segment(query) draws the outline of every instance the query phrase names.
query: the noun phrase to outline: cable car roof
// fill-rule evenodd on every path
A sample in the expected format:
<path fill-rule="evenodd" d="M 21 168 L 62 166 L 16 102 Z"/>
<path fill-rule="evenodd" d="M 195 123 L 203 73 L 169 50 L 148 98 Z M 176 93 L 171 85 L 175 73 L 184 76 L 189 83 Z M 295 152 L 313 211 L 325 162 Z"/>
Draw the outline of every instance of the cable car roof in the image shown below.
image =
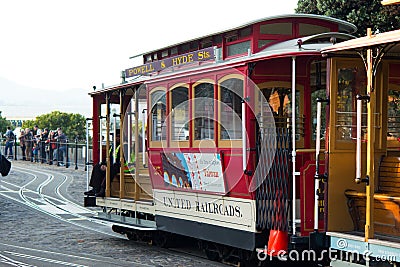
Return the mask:
<path fill-rule="evenodd" d="M 400 52 L 400 30 L 392 31 L 363 37 L 351 40 L 336 44 L 332 46 L 322 49 L 322 53 L 330 53 L 343 51 L 347 50 L 351 50 L 376 46 L 393 43 L 399 43 L 393 48 L 392 48 L 391 52 Z"/>
<path fill-rule="evenodd" d="M 187 73 L 217 70 L 223 68 L 246 64 L 246 63 L 275 58 L 284 57 L 308 55 L 314 54 L 315 55 L 320 55 L 322 49 L 329 47 L 333 47 L 332 40 L 348 40 L 356 37 L 348 34 L 335 32 L 328 33 L 324 33 L 300 38 L 297 38 L 274 44 L 257 53 L 240 57 L 221 61 L 217 61 L 211 64 L 202 65 L 175 71 L 173 72 L 161 72 L 155 75 L 145 76 L 138 76 L 133 78 L 122 84 L 111 86 L 89 93 L 91 95 L 98 94 L 107 91 L 112 91 L 124 88 L 135 87 L 154 81 L 161 79 L 169 78 L 183 75 L 187 75 Z"/>
<path fill-rule="evenodd" d="M 339 32 L 349 33 L 353 33 L 358 29 L 355 25 L 346 21 L 326 16 L 311 14 L 286 14 L 280 15 L 272 16 L 252 21 L 243 24 L 238 26 L 217 32 L 212 33 L 204 36 L 198 37 L 163 47 L 141 53 L 130 57 L 130 59 L 145 55 L 145 54 L 149 54 L 157 51 L 162 50 L 176 46 L 194 41 L 200 40 L 205 38 L 239 29 L 261 22 L 265 22 L 278 19 L 303 18 L 308 18 L 324 20 L 330 22 L 337 23 Z"/>

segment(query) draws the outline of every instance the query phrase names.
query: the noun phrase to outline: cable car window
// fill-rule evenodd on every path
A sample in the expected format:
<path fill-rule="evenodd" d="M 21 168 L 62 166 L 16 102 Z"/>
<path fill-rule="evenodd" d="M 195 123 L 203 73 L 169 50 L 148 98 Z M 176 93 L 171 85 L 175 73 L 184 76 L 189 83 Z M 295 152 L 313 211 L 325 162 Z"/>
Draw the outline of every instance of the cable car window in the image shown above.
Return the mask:
<path fill-rule="evenodd" d="M 317 108 L 317 98 L 326 99 L 326 61 L 314 61 L 311 65 L 310 79 L 311 95 L 311 111 L 312 133 L 311 137 L 314 142 L 316 140 Z M 325 104 L 322 105 L 321 120 L 321 132 L 320 140 L 325 140 L 326 119 Z M 324 144 L 322 141 L 322 147 Z"/>
<path fill-rule="evenodd" d="M 387 140 L 390 141 L 392 140 L 397 141 L 399 137 L 400 139 L 400 91 L 396 90 L 389 90 L 388 93 L 388 121 Z"/>
<path fill-rule="evenodd" d="M 171 91 L 171 99 L 172 103 L 171 110 L 170 122 L 171 126 L 171 136 L 172 140 L 188 140 L 189 136 L 189 102 L 188 89 L 185 87 L 177 87 Z"/>
<path fill-rule="evenodd" d="M 328 32 L 331 30 L 327 27 L 326 27 L 318 25 L 302 23 L 300 23 L 299 26 L 299 35 L 302 36 L 308 36 L 317 34 L 322 33 Z"/>
<path fill-rule="evenodd" d="M 221 84 L 220 95 L 221 106 L 220 109 L 220 117 L 219 121 L 221 125 L 221 134 L 220 138 L 227 140 L 242 139 L 242 128 L 241 124 L 242 110 L 243 86 L 243 81 L 239 79 L 232 78 L 222 82 Z"/>
<path fill-rule="evenodd" d="M 250 49 L 250 46 L 251 42 L 249 41 L 244 41 L 246 42 L 242 42 L 234 44 L 227 46 L 227 51 L 228 56 L 232 56 L 234 55 L 248 53 L 248 49 Z"/>
<path fill-rule="evenodd" d="M 153 141 L 157 141 L 166 140 L 166 129 L 165 125 L 166 113 L 166 95 L 164 91 L 156 91 L 151 94 L 151 126 L 152 124 L 151 133 L 151 140 Z"/>
<path fill-rule="evenodd" d="M 350 141 L 356 137 L 356 95 L 358 94 L 365 95 L 366 85 L 366 76 L 364 69 L 357 67 L 349 67 L 347 68 L 339 68 L 337 80 L 338 84 L 337 94 L 336 117 L 337 139 L 343 141 Z M 365 139 L 367 130 L 366 125 L 366 105 L 363 105 L 362 128 L 362 139 Z"/>
<path fill-rule="evenodd" d="M 194 90 L 195 94 L 194 103 L 194 140 L 214 139 L 214 85 L 210 83 L 203 83 L 196 86 Z"/>
<path fill-rule="evenodd" d="M 259 40 L 258 43 L 258 48 L 262 48 L 262 47 L 267 45 L 270 44 L 270 43 L 276 41 L 274 40 Z"/>
<path fill-rule="evenodd" d="M 275 128 L 287 128 L 291 127 L 291 113 L 292 99 L 291 88 L 281 87 L 275 87 L 269 88 L 262 89 L 262 93 L 269 104 L 274 117 L 275 123 Z M 299 105 L 300 96 L 300 92 L 296 90 L 296 106 L 296 140 L 300 140 L 300 137 L 304 135 L 304 120 L 303 116 L 300 116 Z"/>
<path fill-rule="evenodd" d="M 260 26 L 260 34 L 268 34 L 287 35 L 292 35 L 292 23 L 288 23 L 279 23 L 265 24 Z"/>
<path fill-rule="evenodd" d="M 390 62 L 388 65 L 389 69 L 388 86 L 388 95 L 387 118 L 388 122 L 387 127 L 387 147 L 396 147 L 396 150 L 399 146 L 400 136 L 400 64 L 397 62 Z"/>

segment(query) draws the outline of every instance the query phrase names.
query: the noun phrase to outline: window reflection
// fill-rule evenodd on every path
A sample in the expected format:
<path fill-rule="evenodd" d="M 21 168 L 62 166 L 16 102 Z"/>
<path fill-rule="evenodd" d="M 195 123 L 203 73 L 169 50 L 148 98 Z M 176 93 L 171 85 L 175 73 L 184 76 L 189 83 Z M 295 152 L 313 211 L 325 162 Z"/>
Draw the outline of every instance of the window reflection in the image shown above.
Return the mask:
<path fill-rule="evenodd" d="M 317 100 L 318 98 L 322 99 L 326 99 L 326 61 L 321 61 L 313 61 L 311 65 L 310 79 L 311 95 L 311 115 L 312 121 L 311 119 L 312 125 L 312 141 L 316 141 L 317 107 Z M 326 119 L 326 114 L 325 110 L 326 104 L 322 103 L 321 122 L 321 129 L 319 139 L 323 140 L 325 139 Z M 322 141 L 321 145 L 323 146 L 324 144 Z"/>
<path fill-rule="evenodd" d="M 189 114 L 188 89 L 185 87 L 177 87 L 171 91 L 172 106 L 171 113 L 171 121 L 170 119 L 171 127 L 171 131 L 172 140 L 188 140 L 189 136 L 189 127 L 188 129 Z"/>
<path fill-rule="evenodd" d="M 151 138 L 152 141 L 157 141 L 166 140 L 166 129 L 165 125 L 166 111 L 166 95 L 164 91 L 156 91 L 151 94 L 151 103 L 152 107 L 151 112 L 152 125 Z"/>
<path fill-rule="evenodd" d="M 292 99 L 291 88 L 279 87 L 274 87 L 272 88 L 267 88 L 262 90 L 263 95 L 268 102 L 271 108 L 274 117 L 275 123 L 276 128 L 287 128 L 291 127 L 291 116 Z M 300 117 L 299 106 L 300 92 L 296 90 L 296 140 L 300 140 L 300 136 L 304 135 L 304 124 L 303 119 L 304 118 Z"/>
<path fill-rule="evenodd" d="M 389 90 L 388 93 L 388 125 L 387 136 L 387 140 L 398 140 L 396 139 L 400 137 L 400 91 L 396 90 Z"/>
<path fill-rule="evenodd" d="M 356 135 L 356 95 L 359 94 L 364 95 L 366 90 L 365 81 L 366 81 L 365 72 L 357 67 L 352 68 L 340 68 L 338 71 L 338 79 L 337 102 L 336 112 L 337 116 L 337 129 L 338 133 L 337 138 L 339 140 L 352 140 Z M 363 105 L 362 128 L 362 136 L 366 136 L 366 105 Z"/>
<path fill-rule="evenodd" d="M 203 83 L 195 86 L 194 113 L 194 140 L 214 139 L 214 85 L 209 83 Z"/>
<path fill-rule="evenodd" d="M 242 109 L 243 87 L 243 81 L 239 79 L 233 78 L 225 81 L 221 83 L 220 91 L 221 103 L 220 112 L 221 134 L 220 138 L 225 140 L 234 139 L 241 139 L 242 137 L 241 123 Z"/>

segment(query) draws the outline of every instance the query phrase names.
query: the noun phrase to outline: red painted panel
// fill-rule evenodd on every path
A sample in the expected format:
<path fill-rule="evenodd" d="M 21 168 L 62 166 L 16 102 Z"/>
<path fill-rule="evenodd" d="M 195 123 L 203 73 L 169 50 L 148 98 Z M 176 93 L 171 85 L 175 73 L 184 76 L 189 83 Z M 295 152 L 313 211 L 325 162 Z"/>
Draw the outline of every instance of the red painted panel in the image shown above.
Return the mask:
<path fill-rule="evenodd" d="M 400 77 L 400 64 L 392 63 L 390 64 L 389 65 L 389 78 L 395 78 L 399 79 Z"/>
<path fill-rule="evenodd" d="M 93 155 L 93 162 L 98 164 L 99 160 L 99 118 L 99 109 L 100 103 L 99 96 L 93 96 L 92 99 L 93 100 L 92 105 L 93 116 L 92 118 L 93 138 L 92 136 Z"/>
<path fill-rule="evenodd" d="M 315 195 L 314 185 L 315 167 L 315 161 L 308 161 L 300 170 L 300 203 L 301 235 L 307 235 L 314 230 L 314 197 L 310 197 Z M 323 231 L 324 227 L 324 220 L 323 222 L 324 215 L 324 211 L 321 206 L 319 217 L 319 221 L 318 226 L 319 230 Z M 320 161 L 320 168 L 319 173 L 324 173 L 325 169 L 324 162 Z M 321 204 L 323 207 L 323 200 L 321 199 Z M 324 194 L 321 192 L 322 199 Z M 321 183 L 320 186 L 321 189 Z"/>

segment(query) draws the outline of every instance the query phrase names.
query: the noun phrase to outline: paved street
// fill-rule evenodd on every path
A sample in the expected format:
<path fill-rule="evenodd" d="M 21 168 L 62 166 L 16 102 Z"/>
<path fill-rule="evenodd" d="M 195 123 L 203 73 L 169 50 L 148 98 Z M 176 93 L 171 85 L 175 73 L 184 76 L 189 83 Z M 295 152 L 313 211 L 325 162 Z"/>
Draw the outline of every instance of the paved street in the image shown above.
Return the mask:
<path fill-rule="evenodd" d="M 79 169 L 51 166 L 44 164 L 18 161 L 14 161 L 12 170 L 7 177 L 0 177 L 0 266 L 227 266 L 209 261 L 196 255 L 184 253 L 180 251 L 158 248 L 147 244 L 130 241 L 123 236 L 113 233 L 110 228 L 110 224 L 92 219 L 96 208 L 87 209 L 82 207 L 83 193 L 86 189 L 86 174 L 83 169 Z"/>

